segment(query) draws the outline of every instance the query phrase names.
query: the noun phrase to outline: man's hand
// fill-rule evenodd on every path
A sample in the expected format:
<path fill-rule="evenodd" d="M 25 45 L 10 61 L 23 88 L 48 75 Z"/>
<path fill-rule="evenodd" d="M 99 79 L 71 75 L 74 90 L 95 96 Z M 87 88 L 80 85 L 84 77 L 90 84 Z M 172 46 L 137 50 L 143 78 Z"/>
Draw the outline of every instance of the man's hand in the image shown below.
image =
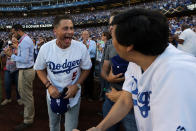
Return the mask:
<path fill-rule="evenodd" d="M 49 85 L 48 91 L 51 97 L 54 98 L 59 98 L 60 96 L 60 94 L 57 88 L 52 85 L 50 87 Z"/>
<path fill-rule="evenodd" d="M 124 74 L 121 73 L 116 75 L 114 75 L 111 68 L 109 75 L 107 77 L 107 81 L 110 82 L 119 82 L 124 81 L 124 77 L 122 78 L 120 77 Z"/>
<path fill-rule="evenodd" d="M 77 85 L 72 85 L 67 87 L 68 89 L 67 93 L 66 91 L 66 96 L 64 97 L 65 99 L 69 98 L 73 98 L 76 94 L 78 90 L 79 89 Z"/>
<path fill-rule="evenodd" d="M 87 43 L 87 39 L 84 39 L 83 42 L 83 44 L 85 44 L 88 50 L 89 46 Z"/>
<path fill-rule="evenodd" d="M 5 52 L 5 53 L 9 58 L 12 54 L 12 49 L 11 48 L 7 48 L 4 52 Z"/>
<path fill-rule="evenodd" d="M 108 93 L 106 93 L 106 95 L 112 102 L 116 102 L 120 96 L 121 95 L 121 91 L 117 91 L 116 89 L 112 88 L 112 91 Z"/>
<path fill-rule="evenodd" d="M 42 39 L 40 39 L 39 43 L 36 44 L 39 46 L 40 46 L 44 44 L 44 40 Z"/>
<path fill-rule="evenodd" d="M 86 46 L 87 42 L 87 39 L 84 39 L 83 41 L 83 45 L 84 43 Z"/>
<path fill-rule="evenodd" d="M 17 49 L 18 47 L 18 45 L 13 43 L 13 45 L 11 45 L 12 48 Z"/>

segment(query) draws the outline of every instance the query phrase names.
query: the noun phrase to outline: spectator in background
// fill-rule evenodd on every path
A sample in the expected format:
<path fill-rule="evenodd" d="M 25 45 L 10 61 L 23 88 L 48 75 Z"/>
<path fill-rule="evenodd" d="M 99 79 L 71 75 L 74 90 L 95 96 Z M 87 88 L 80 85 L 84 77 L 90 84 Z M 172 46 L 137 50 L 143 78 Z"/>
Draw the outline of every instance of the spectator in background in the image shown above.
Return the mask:
<path fill-rule="evenodd" d="M 182 28 L 178 27 L 175 32 L 174 34 L 178 36 L 182 33 L 181 29 Z"/>
<path fill-rule="evenodd" d="M 19 105 L 22 105 L 22 101 L 20 100 L 20 96 L 18 92 L 18 70 L 16 66 L 16 62 L 11 60 L 11 58 L 9 57 L 5 58 L 7 59 L 6 61 L 6 65 L 4 69 L 4 84 L 6 92 L 6 98 L 1 104 L 2 106 L 7 104 L 11 102 L 12 101 L 11 98 L 11 89 L 13 82 L 16 86 L 16 93 L 17 101 Z M 12 40 L 13 41 L 8 41 L 8 44 L 6 48 L 10 48 L 10 49 L 13 53 L 17 53 L 18 44 L 18 40 L 13 35 Z M 4 51 L 2 51 L 1 55 L 4 55 Z"/>
<path fill-rule="evenodd" d="M 120 58 L 116 51 L 116 50 L 113 45 L 114 44 L 109 44 L 106 49 L 104 56 L 103 66 L 102 68 L 101 75 L 108 83 L 109 81 L 109 86 L 106 90 L 106 95 L 105 100 L 103 104 L 102 111 L 103 109 L 103 116 L 106 117 L 112 107 L 119 98 L 122 92 L 122 89 L 123 83 L 125 79 L 124 74 L 127 68 L 128 64 L 128 62 Z M 134 114 L 133 110 L 130 110 L 129 112 L 123 120 L 118 123 L 117 123 L 108 129 L 106 130 L 109 131 L 118 131 L 120 128 L 120 124 L 122 123 L 126 131 L 137 131 L 137 129 L 135 121 Z M 109 21 L 110 28 L 109 26 L 110 32 L 112 32 L 113 28 L 113 27 L 111 24 L 113 20 L 113 18 L 120 12 L 112 12 Z"/>
<path fill-rule="evenodd" d="M 82 43 L 87 47 L 88 51 L 89 54 L 91 59 L 92 65 L 92 66 L 89 76 L 84 82 L 84 96 L 86 96 L 89 101 L 92 101 L 93 97 L 94 83 L 94 75 L 96 55 L 96 45 L 95 41 L 91 40 L 89 36 L 90 36 L 89 31 L 86 30 L 82 32 Z"/>
<path fill-rule="evenodd" d="M 35 111 L 34 107 L 33 88 L 33 82 L 35 75 L 35 71 L 33 70 L 34 60 L 34 55 L 33 57 L 34 49 L 34 45 L 32 40 L 28 35 L 24 33 L 22 25 L 17 24 L 12 26 L 12 32 L 17 39 L 19 40 L 18 53 L 16 54 L 13 53 L 10 49 L 5 51 L 5 54 L 9 57 L 11 57 L 11 60 L 16 62 L 16 66 L 19 70 L 18 83 L 18 87 L 19 93 L 21 97 L 22 102 L 24 105 L 24 121 L 13 129 L 18 130 L 23 130 L 29 127 L 33 124 L 34 120 Z"/>
<path fill-rule="evenodd" d="M 35 42 L 34 53 L 34 61 L 36 61 L 37 56 L 41 47 L 45 42 L 43 38 L 44 37 L 39 37 L 38 41 Z"/>
<path fill-rule="evenodd" d="M 183 32 L 180 34 L 177 40 L 179 44 L 178 45 L 178 49 L 179 49 L 188 53 L 193 54 L 191 55 L 196 56 L 196 33 L 192 30 L 191 30 L 187 24 L 183 24 L 182 27 L 181 26 Z"/>
<path fill-rule="evenodd" d="M 97 45 L 97 60 L 99 63 L 99 71 L 101 75 L 101 71 L 103 64 L 102 59 L 104 51 L 104 48 L 106 43 L 110 38 L 111 40 L 111 36 L 109 32 L 105 31 L 102 33 L 101 39 L 102 40 L 98 42 Z M 100 94 L 100 99 L 99 99 L 100 101 L 104 100 L 105 94 L 104 88 L 105 89 L 107 88 L 107 84 L 105 80 L 101 77 L 101 76 L 100 74 L 100 89 L 101 87 Z"/>
<path fill-rule="evenodd" d="M 32 40 L 35 47 L 36 44 L 36 38 L 32 38 Z"/>

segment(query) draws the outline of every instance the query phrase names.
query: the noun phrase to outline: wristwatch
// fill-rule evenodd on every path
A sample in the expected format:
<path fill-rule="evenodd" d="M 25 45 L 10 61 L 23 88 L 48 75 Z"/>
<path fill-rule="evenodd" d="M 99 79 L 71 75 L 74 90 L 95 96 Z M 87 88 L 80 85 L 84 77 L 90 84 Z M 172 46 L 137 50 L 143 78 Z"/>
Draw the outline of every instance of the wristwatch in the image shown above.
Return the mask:
<path fill-rule="evenodd" d="M 78 84 L 80 83 L 76 84 L 79 90 L 80 89 L 82 88 L 80 84 Z"/>

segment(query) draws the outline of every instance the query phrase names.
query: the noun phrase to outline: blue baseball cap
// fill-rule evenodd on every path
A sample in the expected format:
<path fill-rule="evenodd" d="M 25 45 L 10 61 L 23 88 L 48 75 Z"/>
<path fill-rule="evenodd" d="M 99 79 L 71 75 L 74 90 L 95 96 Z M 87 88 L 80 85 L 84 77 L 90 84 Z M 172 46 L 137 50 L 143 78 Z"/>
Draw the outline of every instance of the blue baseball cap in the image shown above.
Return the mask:
<path fill-rule="evenodd" d="M 64 91 L 68 89 L 66 88 L 65 87 L 62 93 L 61 91 L 61 96 L 58 98 L 57 99 L 53 98 L 50 96 L 51 100 L 50 107 L 51 105 L 51 110 L 55 113 L 59 114 L 63 115 L 61 114 L 65 114 L 65 112 L 67 112 L 69 108 L 69 99 L 64 99 L 66 91 Z"/>

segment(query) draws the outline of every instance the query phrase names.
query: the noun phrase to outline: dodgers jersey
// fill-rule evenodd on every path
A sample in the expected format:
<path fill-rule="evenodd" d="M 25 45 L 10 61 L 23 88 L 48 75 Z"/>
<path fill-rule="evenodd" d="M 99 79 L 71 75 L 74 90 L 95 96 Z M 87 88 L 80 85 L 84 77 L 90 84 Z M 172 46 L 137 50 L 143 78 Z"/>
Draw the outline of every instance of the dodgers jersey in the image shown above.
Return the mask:
<path fill-rule="evenodd" d="M 55 39 L 43 45 L 40 50 L 34 66 L 35 71 L 36 70 L 42 70 L 46 68 L 48 73 L 47 76 L 50 81 L 59 91 L 60 92 L 67 86 L 75 84 L 79 78 L 80 77 L 81 69 L 88 70 L 91 68 L 92 64 L 86 46 L 84 45 L 80 42 L 73 40 L 72 39 L 71 44 L 68 48 L 64 49 L 59 48 L 56 44 L 56 39 Z M 72 107 L 77 104 L 81 94 L 81 88 L 77 93 L 75 97 L 69 99 L 70 103 L 70 107 Z M 50 99 L 48 91 L 47 92 L 48 99 Z"/>
<path fill-rule="evenodd" d="M 140 74 L 139 67 L 133 71 L 129 67 L 125 75 L 125 82 L 123 86 L 123 90 L 130 92 L 132 95 L 133 102 L 136 120 L 137 126 L 139 131 L 196 131 L 196 107 L 194 103 L 196 102 L 196 58 L 175 48 L 173 45 L 169 45 L 163 53 L 159 56 L 154 61 L 143 74 Z"/>

